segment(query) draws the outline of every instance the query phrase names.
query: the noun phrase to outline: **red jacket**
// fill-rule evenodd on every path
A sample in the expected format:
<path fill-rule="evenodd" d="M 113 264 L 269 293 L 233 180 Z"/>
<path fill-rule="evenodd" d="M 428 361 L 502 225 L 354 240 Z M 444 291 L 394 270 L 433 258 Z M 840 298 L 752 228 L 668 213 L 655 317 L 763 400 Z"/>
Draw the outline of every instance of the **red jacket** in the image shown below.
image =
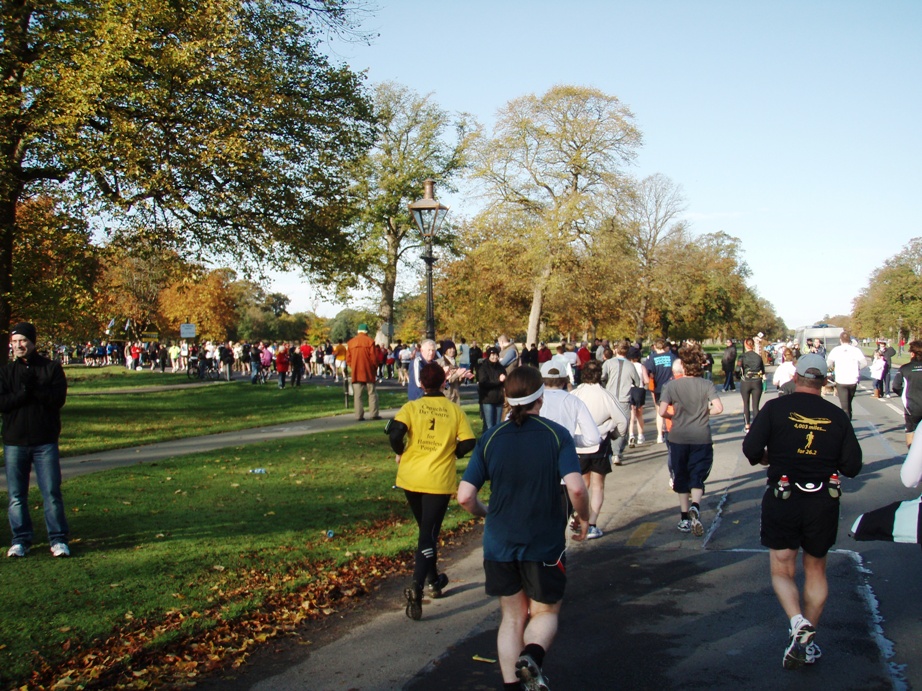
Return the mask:
<path fill-rule="evenodd" d="M 275 358 L 276 370 L 281 373 L 289 371 L 289 354 L 287 348 L 280 348 L 276 353 Z"/>

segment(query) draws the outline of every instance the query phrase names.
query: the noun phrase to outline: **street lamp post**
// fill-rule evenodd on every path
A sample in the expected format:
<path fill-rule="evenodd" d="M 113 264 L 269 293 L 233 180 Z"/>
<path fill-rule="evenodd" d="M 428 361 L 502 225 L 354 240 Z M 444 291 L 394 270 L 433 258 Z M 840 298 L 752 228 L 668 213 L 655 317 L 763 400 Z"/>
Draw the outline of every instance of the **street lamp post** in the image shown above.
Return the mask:
<path fill-rule="evenodd" d="M 426 248 L 426 254 L 422 257 L 426 264 L 427 302 L 426 321 L 426 338 L 435 340 L 435 325 L 433 295 L 433 274 L 432 269 L 435 259 L 432 253 L 432 240 L 450 209 L 434 199 L 434 181 L 430 178 L 424 182 L 424 195 L 423 199 L 410 203 L 408 207 L 425 242 Z"/>

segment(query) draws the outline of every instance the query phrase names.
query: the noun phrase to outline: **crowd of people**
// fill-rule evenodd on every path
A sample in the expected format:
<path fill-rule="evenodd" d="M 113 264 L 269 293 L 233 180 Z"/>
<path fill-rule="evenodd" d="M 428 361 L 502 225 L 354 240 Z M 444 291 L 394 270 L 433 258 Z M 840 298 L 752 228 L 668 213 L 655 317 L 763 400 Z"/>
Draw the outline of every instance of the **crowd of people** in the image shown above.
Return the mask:
<path fill-rule="evenodd" d="M 554 638 L 566 584 L 567 542 L 599 539 L 605 481 L 630 450 L 645 445 L 643 418 L 648 398 L 655 411 L 656 443 L 664 445 L 671 489 L 678 501 L 677 531 L 701 538 L 705 533 L 702 503 L 714 456 L 710 419 L 725 412 L 721 396 L 738 388 L 743 398 L 743 453 L 750 463 L 767 466 L 759 539 L 768 550 L 772 587 L 790 623 L 782 664 L 789 670 L 815 663 L 823 654 L 816 641 L 817 626 L 827 599 L 826 556 L 837 536 L 841 476 L 854 477 L 862 468 L 861 450 L 851 423 L 853 397 L 867 358 L 846 331 L 827 354 L 824 342 L 809 343 L 803 355 L 794 343 L 768 350 L 762 334 L 743 339 L 742 354 L 731 339 L 722 355 L 723 385 L 713 382 L 714 359 L 694 340 L 675 345 L 660 337 L 645 355 L 640 342 L 597 340 L 593 343 L 534 344 L 521 352 L 505 335 L 483 349 L 462 339 L 385 347 L 372 340 L 364 323 L 347 343 L 280 343 L 128 344 L 123 353 L 103 347 L 102 363 L 181 370 L 192 361 L 258 378 L 271 369 L 281 388 L 313 376 L 352 382 L 356 420 L 364 420 L 366 395 L 371 419 L 380 419 L 376 385 L 389 378 L 406 387 L 408 402 L 385 427 L 397 464 L 396 486 L 403 490 L 418 530 L 412 581 L 404 590 L 407 617 L 417 621 L 423 616 L 423 594 L 439 598 L 450 579 L 437 565 L 440 529 L 454 492 L 465 510 L 487 518 L 483 539 L 486 593 L 498 597 L 502 617 L 496 641 L 505 688 L 547 689 L 542 663 Z M 0 396 L 13 540 L 8 557 L 24 557 L 34 537 L 28 509 L 28 478 L 34 466 L 43 496 L 52 555 L 68 556 L 68 528 L 61 495 L 57 443 L 66 384 L 60 364 L 35 353 L 35 327 L 23 322 L 12 329 L 12 361 L 0 374 Z M 891 389 L 904 400 L 907 447 L 922 416 L 922 340 L 909 343 L 910 362 L 898 369 Z M 892 348 L 881 342 L 872 357 L 870 369 L 878 397 L 889 396 Z M 459 404 L 464 385 L 475 386 L 484 431 L 478 440 Z M 780 394 L 761 407 L 761 395 L 767 388 L 767 364 L 777 364 L 772 381 Z M 472 454 L 459 485 L 455 459 Z M 832 382 L 840 405 L 825 401 L 822 390 Z M 804 582 L 802 594 L 795 579 L 798 555 L 802 555 Z M 489 504 L 478 496 L 487 481 L 491 487 Z"/>

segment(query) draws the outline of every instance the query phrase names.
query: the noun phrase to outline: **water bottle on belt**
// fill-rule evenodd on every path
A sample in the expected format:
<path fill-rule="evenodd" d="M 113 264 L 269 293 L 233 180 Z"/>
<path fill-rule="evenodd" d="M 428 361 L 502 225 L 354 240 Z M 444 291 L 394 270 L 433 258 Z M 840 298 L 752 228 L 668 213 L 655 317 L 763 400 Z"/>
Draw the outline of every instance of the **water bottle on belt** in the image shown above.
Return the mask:
<path fill-rule="evenodd" d="M 834 498 L 839 498 L 842 493 L 840 479 L 838 473 L 833 473 L 829 479 L 827 485 L 830 496 Z"/>
<path fill-rule="evenodd" d="M 774 491 L 774 495 L 778 498 L 784 499 L 788 499 L 791 495 L 790 481 L 787 475 L 782 475 L 779 479 Z"/>

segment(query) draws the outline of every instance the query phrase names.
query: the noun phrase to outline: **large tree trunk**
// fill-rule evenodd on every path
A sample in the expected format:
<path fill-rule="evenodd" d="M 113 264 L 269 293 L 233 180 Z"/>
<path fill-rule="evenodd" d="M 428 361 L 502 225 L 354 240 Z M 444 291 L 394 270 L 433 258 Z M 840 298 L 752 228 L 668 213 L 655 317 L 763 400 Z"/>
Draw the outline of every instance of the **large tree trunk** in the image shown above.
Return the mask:
<path fill-rule="evenodd" d="M 394 233 L 390 232 L 386 235 L 387 245 L 385 262 L 382 281 L 380 285 L 381 293 L 379 305 L 379 315 L 383 324 L 390 324 L 390 332 L 384 334 L 389 342 L 393 341 L 394 319 L 394 307 L 398 265 L 399 240 Z"/>
<path fill-rule="evenodd" d="M 543 271 L 534 288 L 533 297 L 529 318 L 526 340 L 526 345 L 538 342 L 538 333 L 542 315 L 544 294 L 549 279 L 550 279 L 552 269 L 549 264 Z"/>
<path fill-rule="evenodd" d="M 17 203 L 21 187 L 12 174 L 2 172 L 0 182 L 0 364 L 4 364 L 8 361 L 9 347 L 9 331 L 12 313 L 12 280 L 13 244 L 15 236 L 16 216 Z"/>

